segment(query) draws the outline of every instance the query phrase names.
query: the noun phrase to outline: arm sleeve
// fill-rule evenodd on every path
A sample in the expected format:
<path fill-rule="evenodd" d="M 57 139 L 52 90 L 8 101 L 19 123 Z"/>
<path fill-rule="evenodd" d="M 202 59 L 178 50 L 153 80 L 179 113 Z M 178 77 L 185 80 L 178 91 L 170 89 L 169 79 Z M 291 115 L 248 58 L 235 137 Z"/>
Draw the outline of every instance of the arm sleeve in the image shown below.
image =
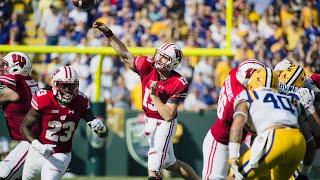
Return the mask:
<path fill-rule="evenodd" d="M 186 97 L 188 92 L 189 85 L 188 84 L 184 84 L 186 85 L 182 85 L 184 86 L 180 88 L 181 87 L 179 87 L 177 92 L 168 99 L 168 103 L 177 104 L 182 103 Z"/>
<path fill-rule="evenodd" d="M 31 105 L 35 110 L 40 111 L 44 109 L 46 107 L 50 105 L 50 101 L 47 95 L 46 96 L 47 91 L 43 90 L 38 91 L 35 95 L 34 94 L 31 101 Z"/>
<path fill-rule="evenodd" d="M 16 80 L 15 76 L 3 75 L 5 76 L 0 76 L 0 80 L 1 84 L 5 85 L 6 86 L 14 91 L 16 91 Z"/>
<path fill-rule="evenodd" d="M 38 98 L 35 94 L 32 98 L 31 103 L 31 105 L 35 110 L 39 111 L 40 107 L 39 105 Z"/>
<path fill-rule="evenodd" d="M 248 91 L 247 90 L 243 90 L 240 94 L 236 96 L 234 103 L 234 110 L 237 106 L 237 105 L 243 102 L 246 102 L 251 103 L 252 101 L 252 100 Z"/>
<path fill-rule="evenodd" d="M 145 56 L 139 56 L 134 58 L 134 67 L 135 71 L 140 77 L 147 73 L 148 72 L 152 69 L 152 59 Z"/>

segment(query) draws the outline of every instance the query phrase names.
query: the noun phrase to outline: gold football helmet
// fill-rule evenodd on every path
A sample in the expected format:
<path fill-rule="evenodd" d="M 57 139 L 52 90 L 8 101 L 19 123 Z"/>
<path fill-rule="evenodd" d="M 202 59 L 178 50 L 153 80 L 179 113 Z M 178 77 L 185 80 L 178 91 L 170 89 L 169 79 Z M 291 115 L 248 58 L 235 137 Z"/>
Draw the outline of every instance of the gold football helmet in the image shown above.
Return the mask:
<path fill-rule="evenodd" d="M 304 69 L 301 66 L 297 65 L 291 65 L 288 69 L 281 72 L 279 76 L 279 88 L 281 92 L 285 92 L 286 93 L 290 92 L 294 92 L 299 88 L 304 86 L 305 81 L 305 77 L 306 77 Z"/>
<path fill-rule="evenodd" d="M 268 68 L 260 68 L 254 72 L 249 80 L 248 85 L 248 90 L 254 90 L 258 88 L 264 87 L 267 88 L 271 88 L 275 90 L 279 89 L 278 88 L 278 77 L 274 71 L 272 69 Z"/>

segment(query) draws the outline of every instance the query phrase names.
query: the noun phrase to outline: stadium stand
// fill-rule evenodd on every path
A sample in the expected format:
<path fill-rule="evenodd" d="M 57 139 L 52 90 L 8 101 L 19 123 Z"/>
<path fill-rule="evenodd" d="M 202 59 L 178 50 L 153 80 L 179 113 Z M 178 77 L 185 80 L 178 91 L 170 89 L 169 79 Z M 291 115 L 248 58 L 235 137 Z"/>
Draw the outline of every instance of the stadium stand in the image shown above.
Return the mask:
<path fill-rule="evenodd" d="M 81 11 L 73 6 L 71 1 L 63 0 L 13 0 L 15 1 L 0 2 L 0 44 L 54 45 L 95 46 L 108 46 L 108 42 L 104 40 L 99 32 L 90 28 L 95 20 L 107 23 L 114 33 L 119 37 L 129 46 L 141 46 L 145 47 L 156 46 L 165 41 L 176 41 L 181 47 L 207 47 L 222 48 L 225 44 L 225 10 L 224 1 L 218 0 L 102 0 L 97 8 L 86 11 Z M 287 58 L 304 67 L 307 73 L 314 72 L 320 72 L 320 56 L 319 51 L 320 37 L 319 20 L 320 0 L 311 0 L 303 1 L 295 0 L 287 1 L 266 0 L 262 2 L 255 0 L 234 0 L 234 28 L 232 32 L 232 43 L 235 54 L 234 58 L 220 57 L 211 57 L 207 58 L 191 57 L 186 58 L 178 69 L 191 83 L 190 96 L 188 100 L 199 99 L 191 103 L 200 105 L 186 108 L 191 111 L 199 111 L 199 108 L 195 109 L 191 107 L 202 107 L 206 109 L 213 109 L 218 99 L 219 88 L 231 68 L 238 65 L 243 59 L 252 58 L 263 60 L 268 66 L 272 67 L 282 59 Z M 138 82 L 138 77 L 132 75 L 116 57 L 105 57 L 103 66 L 102 87 L 104 97 L 109 106 L 122 106 L 135 108 L 134 104 L 140 103 L 130 101 L 130 92 L 136 89 L 134 82 Z M 81 74 L 80 88 L 90 96 L 90 89 L 95 69 L 94 63 L 98 57 L 85 55 L 65 54 L 52 54 L 45 56 L 34 56 L 35 68 L 43 84 L 47 84 L 48 75 L 56 68 L 63 64 L 70 64 L 79 70 L 89 68 L 90 72 Z M 114 92 L 117 92 L 118 98 L 121 102 L 115 102 Z M 118 87 L 123 78 L 125 82 L 125 87 Z M 117 91 L 123 88 L 123 94 Z"/>

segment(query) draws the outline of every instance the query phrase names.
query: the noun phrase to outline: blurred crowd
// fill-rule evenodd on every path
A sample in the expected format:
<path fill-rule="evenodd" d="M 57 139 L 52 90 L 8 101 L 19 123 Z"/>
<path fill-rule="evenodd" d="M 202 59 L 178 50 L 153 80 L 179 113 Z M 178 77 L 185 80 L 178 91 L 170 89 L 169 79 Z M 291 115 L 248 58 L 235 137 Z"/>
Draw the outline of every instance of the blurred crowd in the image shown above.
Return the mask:
<path fill-rule="evenodd" d="M 26 6 L 22 12 L 16 11 L 14 1 L 0 2 L 0 44 L 25 44 L 26 31 L 25 22 L 31 19 L 35 22 L 36 33 L 34 37 L 46 38 L 46 45 L 75 46 L 110 46 L 100 32 L 91 28 L 94 21 L 100 21 L 106 23 L 119 38 L 128 46 L 156 47 L 164 42 L 171 41 L 178 43 L 182 47 L 225 48 L 226 20 L 226 0 L 101 0 L 98 6 L 87 11 L 83 11 L 74 7 L 70 0 L 19 0 Z M 319 24 L 320 0 L 233 0 L 234 8 L 232 38 L 232 43 L 235 53 L 235 57 L 185 57 L 177 69 L 190 83 L 189 94 L 181 108 L 186 110 L 198 112 L 202 110 L 215 108 L 219 95 L 219 89 L 231 69 L 237 66 L 243 59 L 254 58 L 264 61 L 268 66 L 272 67 L 282 59 L 287 58 L 304 67 L 307 73 L 316 72 L 320 73 L 320 31 Z M 109 107 L 141 109 L 141 98 L 139 82 L 139 77 L 125 66 L 117 57 L 109 57 L 105 56 L 102 67 L 102 84 L 101 91 L 103 95 L 100 100 L 106 101 Z M 100 56 L 69 54 L 58 54 L 54 53 L 44 57 L 42 62 L 46 64 L 46 70 L 34 72 L 40 74 L 40 79 L 44 85 L 49 85 L 49 75 L 58 67 L 68 64 L 76 68 L 80 76 L 80 90 L 94 99 L 95 84 L 94 77 Z M 42 36 L 37 32 L 43 32 Z"/>

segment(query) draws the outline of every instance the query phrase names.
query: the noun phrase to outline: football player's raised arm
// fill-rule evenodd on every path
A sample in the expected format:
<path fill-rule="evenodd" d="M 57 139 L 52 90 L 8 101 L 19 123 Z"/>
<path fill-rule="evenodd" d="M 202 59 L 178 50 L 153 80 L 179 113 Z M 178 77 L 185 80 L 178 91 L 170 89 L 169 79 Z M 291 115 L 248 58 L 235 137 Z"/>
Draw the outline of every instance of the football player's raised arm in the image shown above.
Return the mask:
<path fill-rule="evenodd" d="M 100 119 L 96 118 L 96 117 L 90 107 L 84 114 L 83 117 L 82 117 L 93 130 L 98 136 L 102 138 L 107 136 L 108 135 L 108 131 L 107 128 Z"/>
<path fill-rule="evenodd" d="M 93 28 L 96 28 L 100 30 L 106 36 L 110 43 L 110 44 L 121 58 L 128 66 L 130 69 L 134 71 L 134 57 L 128 50 L 125 44 L 117 37 L 113 34 L 113 33 L 104 23 L 100 22 L 96 22 L 93 24 Z"/>
<path fill-rule="evenodd" d="M 34 139 L 36 139 L 35 135 L 33 134 L 31 128 L 32 130 L 33 125 L 40 120 L 41 116 L 41 113 L 36 110 L 32 107 L 31 107 L 24 119 L 20 128 L 20 130 L 22 134 L 27 140 L 27 141 L 31 143 Z"/>
<path fill-rule="evenodd" d="M 13 102 L 18 100 L 19 98 L 19 97 L 18 93 L 17 93 L 11 89 L 9 88 L 5 85 L 3 85 L 0 81 L 0 103 L 3 103 L 9 101 Z"/>

